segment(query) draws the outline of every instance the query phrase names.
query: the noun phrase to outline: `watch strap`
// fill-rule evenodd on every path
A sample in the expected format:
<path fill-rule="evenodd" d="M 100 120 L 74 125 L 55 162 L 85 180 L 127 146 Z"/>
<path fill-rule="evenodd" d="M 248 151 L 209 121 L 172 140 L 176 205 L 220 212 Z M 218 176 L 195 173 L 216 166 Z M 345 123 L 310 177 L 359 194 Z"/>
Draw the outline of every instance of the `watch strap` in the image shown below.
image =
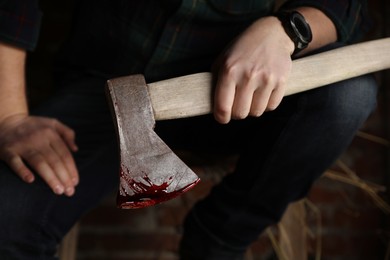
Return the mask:
<path fill-rule="evenodd" d="M 312 34 L 310 26 L 306 21 L 302 14 L 296 11 L 282 11 L 275 14 L 275 15 L 281 22 L 284 29 L 286 33 L 294 43 L 295 47 L 293 55 L 304 49 L 308 46 L 312 39 Z"/>

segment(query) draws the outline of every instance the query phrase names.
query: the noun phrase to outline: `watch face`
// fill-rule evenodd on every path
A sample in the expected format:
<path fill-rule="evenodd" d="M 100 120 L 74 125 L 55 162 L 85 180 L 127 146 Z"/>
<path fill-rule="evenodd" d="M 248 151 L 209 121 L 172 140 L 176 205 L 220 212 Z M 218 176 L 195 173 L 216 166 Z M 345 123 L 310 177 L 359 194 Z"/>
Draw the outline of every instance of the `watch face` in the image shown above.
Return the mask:
<path fill-rule="evenodd" d="M 300 39 L 304 44 L 308 44 L 312 39 L 312 36 L 311 31 L 309 26 L 305 20 L 303 16 L 296 12 L 292 13 L 291 22 L 297 34 Z"/>

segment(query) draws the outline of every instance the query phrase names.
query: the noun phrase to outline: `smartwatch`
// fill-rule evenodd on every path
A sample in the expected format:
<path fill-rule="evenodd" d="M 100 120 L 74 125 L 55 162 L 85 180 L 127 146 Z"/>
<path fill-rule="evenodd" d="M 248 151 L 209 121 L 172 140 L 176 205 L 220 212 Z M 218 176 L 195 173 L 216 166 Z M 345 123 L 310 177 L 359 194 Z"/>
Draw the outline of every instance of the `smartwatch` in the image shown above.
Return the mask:
<path fill-rule="evenodd" d="M 295 54 L 304 49 L 305 49 L 312 40 L 312 32 L 310 26 L 306 21 L 302 14 L 296 11 L 283 11 L 275 14 L 275 15 L 281 22 L 284 29 L 286 33 L 294 43 L 295 47 L 293 54 Z"/>

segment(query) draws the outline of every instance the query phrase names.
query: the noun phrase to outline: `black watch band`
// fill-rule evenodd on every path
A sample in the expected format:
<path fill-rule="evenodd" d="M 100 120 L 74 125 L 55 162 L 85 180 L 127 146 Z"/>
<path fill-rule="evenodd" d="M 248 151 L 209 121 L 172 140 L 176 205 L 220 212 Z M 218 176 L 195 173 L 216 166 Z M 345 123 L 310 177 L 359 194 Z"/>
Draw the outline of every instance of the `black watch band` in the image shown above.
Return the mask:
<path fill-rule="evenodd" d="M 306 21 L 304 17 L 300 13 L 296 11 L 292 11 L 288 12 L 287 11 L 283 11 L 275 14 L 276 17 L 280 20 L 285 31 L 290 38 L 294 43 L 295 47 L 294 54 L 295 54 L 304 49 L 305 49 L 312 40 L 312 34 L 310 26 Z"/>

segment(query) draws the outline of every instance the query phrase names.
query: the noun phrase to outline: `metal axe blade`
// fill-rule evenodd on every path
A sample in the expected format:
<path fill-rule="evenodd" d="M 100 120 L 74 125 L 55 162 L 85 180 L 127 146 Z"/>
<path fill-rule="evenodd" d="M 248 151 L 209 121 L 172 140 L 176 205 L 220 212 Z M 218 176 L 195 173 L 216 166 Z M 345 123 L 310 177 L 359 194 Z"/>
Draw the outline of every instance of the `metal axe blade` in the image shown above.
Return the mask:
<path fill-rule="evenodd" d="M 174 153 L 159 137 L 153 130 L 155 122 L 149 95 L 143 75 L 133 75 L 107 81 L 107 87 L 112 111 L 116 120 L 117 136 L 119 140 L 120 158 L 120 179 L 119 190 L 117 196 L 117 207 L 126 209 L 135 208 L 140 208 L 153 205 L 173 198 L 192 188 L 199 180 L 198 176 L 183 162 Z"/>

